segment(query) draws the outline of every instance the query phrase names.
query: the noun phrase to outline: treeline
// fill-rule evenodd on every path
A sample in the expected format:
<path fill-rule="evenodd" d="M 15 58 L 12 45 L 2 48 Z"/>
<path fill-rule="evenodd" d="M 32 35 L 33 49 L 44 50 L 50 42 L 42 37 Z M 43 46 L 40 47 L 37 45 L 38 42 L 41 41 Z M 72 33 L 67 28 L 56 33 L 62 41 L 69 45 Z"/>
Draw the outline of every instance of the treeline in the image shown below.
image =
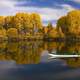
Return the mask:
<path fill-rule="evenodd" d="M 49 36 L 54 37 L 56 36 L 55 33 L 56 35 L 56 30 L 52 25 L 50 22 L 47 27 L 44 27 L 42 24 L 41 20 L 40 15 L 39 15 L 35 13 L 30 14 L 26 13 L 18 13 L 14 16 L 10 16 L 4 17 L 5 16 L 0 16 L 0 38 L 4 39 L 2 38 L 13 39 L 21 39 L 19 40 L 26 39 L 43 39 L 45 37 L 49 37 L 47 36 L 51 37 Z"/>
<path fill-rule="evenodd" d="M 10 39 L 8 40 L 13 39 L 17 39 L 21 40 L 26 39 L 53 39 L 57 38 L 68 39 L 74 39 L 78 38 L 79 40 L 80 30 L 80 10 L 76 10 L 69 12 L 66 16 L 62 16 L 57 22 L 57 23 L 56 27 L 52 26 L 53 25 L 49 22 L 47 26 L 43 26 L 41 19 L 39 14 L 35 13 L 30 14 L 26 13 L 17 13 L 17 14 L 13 16 L 9 16 L 3 17 L 5 16 L 0 16 L 0 39 L 7 39 L 5 40 Z"/>

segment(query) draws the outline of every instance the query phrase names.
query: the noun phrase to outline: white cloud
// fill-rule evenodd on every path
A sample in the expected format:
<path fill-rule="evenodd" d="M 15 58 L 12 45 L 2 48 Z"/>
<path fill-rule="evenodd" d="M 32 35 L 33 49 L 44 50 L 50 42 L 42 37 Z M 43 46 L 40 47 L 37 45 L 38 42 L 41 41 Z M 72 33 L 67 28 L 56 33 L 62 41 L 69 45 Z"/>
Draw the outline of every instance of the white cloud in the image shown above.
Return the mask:
<path fill-rule="evenodd" d="M 74 9 L 71 5 L 65 4 L 61 5 L 61 6 L 68 11 L 71 11 L 75 9 L 75 7 Z"/>
<path fill-rule="evenodd" d="M 65 4 L 60 6 L 64 7 L 61 9 L 50 8 L 46 8 L 32 7 L 28 7 L 30 6 L 24 7 L 16 7 L 16 12 L 25 12 L 23 11 L 28 12 L 35 12 L 39 13 L 43 21 L 49 21 L 56 20 L 62 16 L 68 14 L 66 13 L 72 10 L 74 10 L 74 8 L 72 6 Z"/>
<path fill-rule="evenodd" d="M 80 0 L 70 0 L 78 3 L 80 3 Z"/>
<path fill-rule="evenodd" d="M 13 8 L 14 6 L 14 2 L 12 2 L 8 0 L 0 0 L 0 8 L 6 8 L 4 7 Z"/>
<path fill-rule="evenodd" d="M 63 15 L 66 14 L 65 11 L 65 10 L 56 9 L 50 8 L 46 8 L 32 7 L 16 7 L 15 12 L 25 12 L 23 11 L 31 13 L 34 12 L 38 12 L 36 13 L 40 14 L 42 21 L 45 22 L 53 21 L 56 20 Z M 54 22 L 53 24 L 55 25 Z M 47 23 L 43 23 L 45 24 Z"/>
<path fill-rule="evenodd" d="M 56 19 L 54 20 L 58 19 L 59 16 L 60 18 L 60 14 L 57 12 L 60 11 L 61 15 L 63 14 L 62 11 L 58 10 L 60 9 L 56 10 L 58 9 L 49 8 L 45 8 L 33 7 L 23 7 L 19 8 L 21 7 L 16 7 L 16 12 L 25 12 L 23 11 L 28 12 L 36 12 L 40 14 L 43 20 L 51 20 Z"/>
<path fill-rule="evenodd" d="M 7 0 L 0 0 L 0 15 L 10 15 L 12 12 L 13 14 L 14 6 L 15 3 L 11 1 Z"/>
<path fill-rule="evenodd" d="M 59 9 L 61 8 L 57 9 L 58 8 L 54 9 L 56 8 L 49 8 L 37 7 L 33 7 L 35 6 L 31 7 L 30 6 L 24 7 L 19 7 L 14 5 L 18 2 L 14 1 L 16 2 L 13 1 L 13 2 L 10 0 L 1 0 L 0 3 L 0 15 L 13 15 L 17 12 L 27 12 L 32 13 L 30 12 L 35 12 L 39 13 L 43 21 L 48 21 L 46 22 L 51 21 L 52 21 L 56 20 L 61 17 L 61 16 L 66 15 L 67 12 L 72 10 L 75 9 L 71 6 L 67 4 L 60 5 L 64 8 Z"/>

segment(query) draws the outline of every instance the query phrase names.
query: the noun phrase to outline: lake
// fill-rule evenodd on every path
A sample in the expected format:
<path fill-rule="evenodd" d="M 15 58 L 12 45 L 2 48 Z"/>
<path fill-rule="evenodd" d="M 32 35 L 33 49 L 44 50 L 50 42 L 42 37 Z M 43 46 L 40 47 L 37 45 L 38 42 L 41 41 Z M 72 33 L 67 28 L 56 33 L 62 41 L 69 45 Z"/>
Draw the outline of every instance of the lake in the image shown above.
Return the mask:
<path fill-rule="evenodd" d="M 53 53 L 51 54 L 55 54 L 58 55 L 56 54 L 73 55 L 71 54 L 75 55 L 78 54 L 79 56 L 80 52 L 80 44 L 75 42 L 76 43 L 66 42 L 52 42 L 36 41 L 24 41 L 20 42 L 4 42 L 0 43 L 0 80 L 80 80 L 80 58 L 56 58 L 50 59 L 48 54 Z"/>

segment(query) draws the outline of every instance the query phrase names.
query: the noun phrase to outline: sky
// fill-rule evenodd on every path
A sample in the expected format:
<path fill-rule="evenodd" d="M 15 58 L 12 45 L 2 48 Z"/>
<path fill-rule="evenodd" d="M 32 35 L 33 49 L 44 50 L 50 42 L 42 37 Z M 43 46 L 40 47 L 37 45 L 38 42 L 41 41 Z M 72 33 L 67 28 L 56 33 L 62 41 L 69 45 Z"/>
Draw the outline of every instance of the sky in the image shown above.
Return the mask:
<path fill-rule="evenodd" d="M 80 0 L 0 0 L 0 15 L 3 16 L 14 15 L 18 12 L 25 12 L 32 13 L 33 12 L 34 13 L 35 12 L 39 14 L 40 14 L 43 24 L 46 25 L 49 23 L 47 22 L 51 22 L 55 27 L 56 25 L 56 23 L 58 19 L 62 16 L 66 15 L 68 12 L 76 9 L 80 9 Z"/>

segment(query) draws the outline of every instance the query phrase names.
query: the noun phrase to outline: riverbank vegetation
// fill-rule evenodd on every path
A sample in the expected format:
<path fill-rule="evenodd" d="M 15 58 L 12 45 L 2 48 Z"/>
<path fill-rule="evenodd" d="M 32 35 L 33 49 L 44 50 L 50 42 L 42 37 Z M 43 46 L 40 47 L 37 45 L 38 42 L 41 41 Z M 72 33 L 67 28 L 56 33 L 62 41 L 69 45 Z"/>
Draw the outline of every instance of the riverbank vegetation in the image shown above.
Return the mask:
<path fill-rule="evenodd" d="M 49 22 L 47 26 L 43 26 L 40 15 L 36 13 L 29 14 L 27 13 L 17 13 L 17 14 L 13 16 L 9 16 L 3 17 L 5 16 L 0 16 L 0 40 L 78 40 L 79 42 L 80 38 L 80 10 L 75 10 L 70 12 L 65 16 L 63 16 L 57 20 L 57 23 L 55 28 L 50 22 Z"/>

